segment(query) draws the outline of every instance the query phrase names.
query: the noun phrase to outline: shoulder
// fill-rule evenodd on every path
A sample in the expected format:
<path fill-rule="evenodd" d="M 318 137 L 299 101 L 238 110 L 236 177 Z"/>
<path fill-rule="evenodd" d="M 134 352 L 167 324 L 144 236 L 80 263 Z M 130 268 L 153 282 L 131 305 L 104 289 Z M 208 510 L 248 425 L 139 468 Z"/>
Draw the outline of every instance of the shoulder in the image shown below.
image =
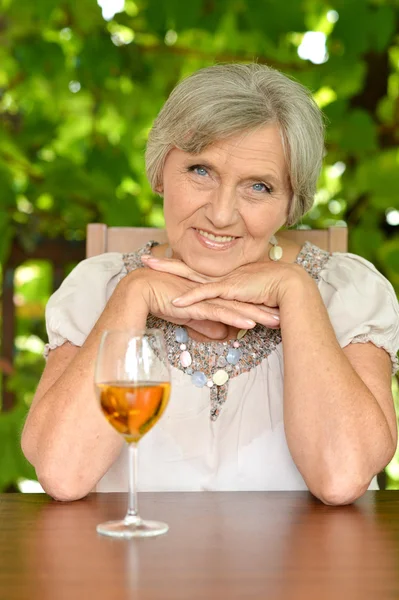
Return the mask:
<path fill-rule="evenodd" d="M 392 285 L 382 273 L 378 271 L 374 264 L 362 257 L 351 253 L 346 253 L 334 252 L 324 264 L 320 274 L 322 280 L 338 289 L 345 289 L 349 288 L 365 294 L 367 296 L 380 293 L 387 294 L 396 300 L 396 295 Z"/>
<path fill-rule="evenodd" d="M 119 282 L 125 277 L 130 270 L 143 266 L 141 262 L 141 255 L 149 252 L 152 246 L 150 242 L 135 252 L 124 254 L 117 252 L 109 252 L 83 260 L 76 266 L 50 298 L 46 307 L 46 325 L 49 341 L 46 347 L 45 354 L 51 349 L 61 346 L 66 340 L 77 346 L 81 346 L 97 320 L 101 314 Z"/>
<path fill-rule="evenodd" d="M 74 289 L 80 286 L 84 288 L 95 285 L 98 290 L 102 286 L 108 286 L 111 282 L 115 284 L 130 271 L 144 266 L 141 261 L 142 256 L 151 252 L 154 242 L 149 242 L 135 251 L 125 254 L 118 252 L 108 252 L 85 259 L 78 264 L 66 278 L 59 289 L 63 291 Z"/>
<path fill-rule="evenodd" d="M 122 253 L 111 252 L 92 257 L 84 260 L 79 263 L 64 280 L 59 288 L 53 295 L 50 300 L 54 300 L 61 296 L 68 295 L 75 292 L 79 289 L 93 288 L 93 286 L 97 289 L 102 286 L 106 286 L 110 281 L 119 276 L 123 276 L 125 272 L 124 259 Z"/>
<path fill-rule="evenodd" d="M 124 275 L 123 256 L 118 253 L 108 253 L 83 260 L 76 266 L 50 298 L 46 306 L 46 325 L 49 341 L 45 351 L 45 356 L 49 349 L 53 349 L 68 341 L 77 346 L 81 346 L 101 313 L 119 281 Z"/>
<path fill-rule="evenodd" d="M 96 315 L 102 310 L 120 281 L 130 271 L 136 268 L 142 267 L 141 256 L 150 251 L 152 242 L 150 242 L 136 251 L 128 254 L 123 254 L 119 252 L 109 252 L 85 259 L 78 264 L 64 280 L 59 288 L 54 293 L 49 300 L 46 309 L 46 316 L 53 315 L 66 310 L 77 315 L 79 312 Z"/>
<path fill-rule="evenodd" d="M 349 253 L 332 253 L 321 270 L 318 284 L 319 289 L 338 339 L 342 348 L 353 342 L 372 342 L 375 346 L 383 348 L 391 355 L 394 373 L 398 367 L 396 355 L 399 347 L 399 304 L 393 286 L 371 262 L 357 255 Z"/>
<path fill-rule="evenodd" d="M 115 269 L 122 268 L 124 263 L 123 254 L 118 252 L 109 252 L 98 255 L 82 260 L 74 269 L 71 274 L 82 272 L 88 273 L 91 272 L 114 271 Z"/>

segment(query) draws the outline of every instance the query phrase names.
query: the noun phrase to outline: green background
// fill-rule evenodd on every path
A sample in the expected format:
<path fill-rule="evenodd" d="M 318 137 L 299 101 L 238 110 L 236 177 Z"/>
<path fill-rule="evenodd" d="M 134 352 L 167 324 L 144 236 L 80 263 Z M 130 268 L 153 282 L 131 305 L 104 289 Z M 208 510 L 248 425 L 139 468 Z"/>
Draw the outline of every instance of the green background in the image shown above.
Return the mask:
<path fill-rule="evenodd" d="M 49 238 L 64 238 L 72 244 L 83 242 L 87 222 L 105 222 L 110 225 L 163 226 L 161 199 L 153 196 L 145 178 L 143 153 L 146 137 L 157 112 L 176 83 L 196 69 L 219 62 L 247 62 L 255 60 L 276 67 L 308 86 L 327 116 L 327 152 L 314 207 L 300 225 L 319 228 L 346 223 L 350 229 L 349 250 L 371 260 L 399 292 L 399 240 L 397 235 L 399 172 L 399 5 L 397 1 L 337 0 L 331 3 L 320 0 L 126 0 L 123 11 L 106 21 L 95 0 L 0 0 L 0 260 L 4 266 L 16 241 L 29 253 Z M 22 456 L 18 446 L 21 426 L 43 366 L 44 308 L 52 289 L 51 264 L 46 261 L 27 261 L 16 270 L 17 335 L 15 341 L 15 371 L 8 384 L 17 393 L 14 409 L 0 412 L 0 489 L 12 489 L 21 477 L 34 478 L 34 473 Z M 319 39 L 326 41 L 326 54 L 320 65 L 300 58 L 309 36 L 306 32 L 319 32 Z M 396 458 L 388 469 L 388 487 L 397 487 L 399 468 Z M 396 400 L 398 396 L 398 379 L 392 381 Z"/>

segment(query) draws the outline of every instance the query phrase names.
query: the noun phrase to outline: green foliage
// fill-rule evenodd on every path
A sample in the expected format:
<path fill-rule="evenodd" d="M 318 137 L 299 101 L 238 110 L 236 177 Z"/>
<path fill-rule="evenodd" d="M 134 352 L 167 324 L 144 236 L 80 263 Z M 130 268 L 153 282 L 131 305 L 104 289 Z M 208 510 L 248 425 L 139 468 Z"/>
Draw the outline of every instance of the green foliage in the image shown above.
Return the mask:
<path fill-rule="evenodd" d="M 0 491 L 5 489 L 16 482 L 20 478 L 35 479 L 35 474 L 34 470 L 25 459 L 20 448 L 20 441 L 22 424 L 26 416 L 27 408 L 25 404 L 19 403 L 11 411 L 2 414 L 0 420 L 0 436 L 1 442 L 0 465 Z"/>
<path fill-rule="evenodd" d="M 35 0 L 0 0 L 0 260 L 6 260 L 13 237 L 26 249 L 31 249 L 44 237 L 64 237 L 69 240 L 84 240 L 86 223 L 100 220 L 112 225 L 162 226 L 161 199 L 153 195 L 146 179 L 143 156 L 146 137 L 154 117 L 176 82 L 196 69 L 217 62 L 260 61 L 280 69 L 308 86 L 328 118 L 326 160 L 313 210 L 302 220 L 302 226 L 323 227 L 346 222 L 350 229 L 350 250 L 374 262 L 399 291 L 399 239 L 386 217 L 398 208 L 399 62 L 398 2 L 394 0 L 285 0 L 189 0 L 125 0 L 125 9 L 106 22 L 95 0 Z M 38 264 L 43 279 L 18 284 L 17 370 L 12 384 L 19 394 L 16 410 L 0 417 L 0 437 L 9 440 L 16 432 L 43 365 L 40 352 L 44 338 L 43 309 L 50 291 L 50 273 Z M 308 30 L 325 34 L 328 59 L 320 65 L 299 58 L 298 51 Z M 0 468 L 0 487 L 13 479 L 21 463 L 10 460 L 9 474 L 3 479 L 4 460 Z"/>

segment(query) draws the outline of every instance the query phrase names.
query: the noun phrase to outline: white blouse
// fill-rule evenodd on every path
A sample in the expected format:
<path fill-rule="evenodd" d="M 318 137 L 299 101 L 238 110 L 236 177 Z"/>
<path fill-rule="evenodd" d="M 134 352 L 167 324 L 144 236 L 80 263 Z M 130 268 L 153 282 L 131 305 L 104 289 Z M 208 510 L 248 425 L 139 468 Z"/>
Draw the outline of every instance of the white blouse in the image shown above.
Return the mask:
<path fill-rule="evenodd" d="M 227 398 L 216 420 L 210 420 L 210 391 L 208 387 L 199 388 L 193 385 L 189 375 L 172 365 L 172 391 L 169 404 L 163 417 L 139 443 L 139 490 L 147 491 L 307 490 L 306 485 L 288 450 L 283 421 L 283 388 L 284 380 L 283 347 L 281 341 L 257 366 L 229 380 Z M 394 374 L 398 368 L 397 353 L 399 346 L 399 306 L 392 286 L 367 260 L 350 253 L 333 253 L 329 255 L 308 242 L 301 250 L 302 257 L 320 264 L 316 280 L 339 343 L 342 348 L 353 342 L 372 342 L 390 355 Z M 77 346 L 82 346 L 118 283 L 127 273 L 126 254 L 107 253 L 83 261 L 76 267 L 50 299 L 46 309 L 46 321 L 49 341 L 46 352 L 68 341 Z M 97 485 L 97 491 L 127 491 L 127 446 L 123 446 L 121 454 Z M 137 259 L 146 247 L 129 256 Z M 369 489 L 378 489 L 375 477 Z M 302 260 L 302 266 L 308 270 L 311 266 Z M 326 259 L 320 262 L 322 254 Z"/>

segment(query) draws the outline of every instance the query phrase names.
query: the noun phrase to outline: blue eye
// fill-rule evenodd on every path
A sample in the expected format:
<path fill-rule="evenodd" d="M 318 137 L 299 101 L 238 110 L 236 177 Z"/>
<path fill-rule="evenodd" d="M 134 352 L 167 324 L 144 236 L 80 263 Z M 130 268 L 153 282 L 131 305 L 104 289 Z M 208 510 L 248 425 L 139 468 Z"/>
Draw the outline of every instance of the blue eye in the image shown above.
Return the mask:
<path fill-rule="evenodd" d="M 267 186 L 263 183 L 257 183 L 252 186 L 252 188 L 257 192 L 264 192 L 271 193 L 272 189 Z"/>
<path fill-rule="evenodd" d="M 204 167 L 200 165 L 194 165 L 190 167 L 189 166 L 189 171 L 193 172 L 198 175 L 202 177 L 207 175 L 208 173 L 205 167 Z"/>

